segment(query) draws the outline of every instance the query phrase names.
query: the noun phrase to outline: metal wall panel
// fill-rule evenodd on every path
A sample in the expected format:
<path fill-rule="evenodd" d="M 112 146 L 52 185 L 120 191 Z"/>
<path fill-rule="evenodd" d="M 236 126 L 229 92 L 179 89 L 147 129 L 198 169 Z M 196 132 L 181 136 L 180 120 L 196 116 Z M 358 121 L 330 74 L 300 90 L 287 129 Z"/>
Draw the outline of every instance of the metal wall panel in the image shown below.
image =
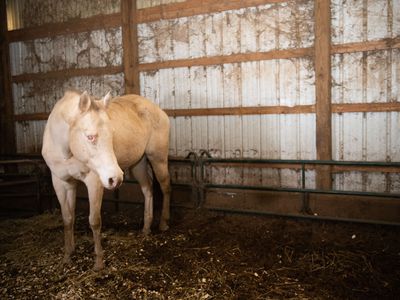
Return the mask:
<path fill-rule="evenodd" d="M 118 13 L 120 10 L 120 0 L 37 0 L 7 0 L 7 6 L 8 28 L 10 30 L 38 26 L 50 23 L 66 22 L 67 21 L 78 18 L 87 18 L 96 15 Z"/>
<path fill-rule="evenodd" d="M 136 1 L 137 5 L 138 10 L 139 9 L 152 7 L 164 4 L 176 3 L 180 2 L 184 2 L 187 0 L 138 0 Z"/>
<path fill-rule="evenodd" d="M 313 15 L 313 1 L 290 1 L 286 3 L 270 4 L 242 9 L 175 19 L 171 20 L 162 20 L 138 25 L 139 53 L 140 63 L 145 63 L 175 59 L 222 55 L 269 50 L 308 47 L 312 46 L 314 40 Z"/>
<path fill-rule="evenodd" d="M 334 137 L 333 144 L 334 154 L 334 159 L 341 160 L 372 161 L 400 161 L 400 116 L 399 112 L 381 112 L 377 113 L 358 113 L 334 114 L 333 119 L 333 127 Z M 398 182 L 391 179 L 400 177 L 396 174 L 364 175 L 360 172 L 345 172 L 342 174 L 335 174 L 335 188 L 344 189 L 349 186 L 353 186 L 360 190 L 368 190 L 371 186 L 375 186 L 379 185 L 385 187 L 385 191 L 395 191 L 398 187 Z"/>
<path fill-rule="evenodd" d="M 332 43 L 337 44 L 380 39 L 394 37 L 399 34 L 400 26 L 399 20 L 400 8 L 399 1 L 385 0 L 331 0 L 332 14 Z"/>
<path fill-rule="evenodd" d="M 59 100 L 63 95 L 65 90 L 73 88 L 82 91 L 86 90 L 93 95 L 99 98 L 104 96 L 109 90 L 114 96 L 123 94 L 123 87 L 124 79 L 123 74 L 117 74 L 115 75 L 94 76 L 86 77 L 74 77 L 64 80 L 51 79 L 38 81 L 32 81 L 15 84 L 13 86 L 14 110 L 14 114 L 20 114 L 41 113 L 50 112 L 57 100 Z"/>
<path fill-rule="evenodd" d="M 67 69 L 118 66 L 122 65 L 122 35 L 121 28 L 112 28 L 110 29 L 85 32 L 11 43 L 10 50 L 11 72 L 13 76 L 34 73 L 56 71 Z M 122 74 L 110 75 L 68 78 L 64 80 L 55 79 L 26 81 L 13 84 L 14 114 L 49 113 L 57 100 L 61 98 L 65 90 L 69 88 L 88 91 L 99 98 L 109 91 L 114 95 L 123 94 L 124 79 Z M 42 25 L 57 22 L 63 22 L 73 19 L 90 17 L 96 15 L 117 13 L 120 9 L 120 0 L 84 1 L 66 1 L 44 0 L 37 1 L 25 0 L 7 0 L 7 11 L 10 22 L 9 29 L 15 29 Z M 18 152 L 40 152 L 41 142 L 44 126 L 44 121 L 16 122 L 17 148 Z"/>
<path fill-rule="evenodd" d="M 16 135 L 17 153 L 40 153 L 41 149 L 42 142 L 44 129 L 46 121 L 26 121 L 22 122 L 16 122 Z"/>
<path fill-rule="evenodd" d="M 301 67 L 312 63 L 307 59 L 298 59 L 294 60 L 285 60 L 231 64 L 216 66 L 164 69 L 158 71 L 146 72 L 141 73 L 142 94 L 160 104 L 162 108 L 170 109 L 179 108 L 202 108 L 271 105 L 284 105 L 313 104 L 315 100 L 313 81 L 314 76 L 312 69 Z M 200 137 L 196 136 L 193 145 L 193 150 L 208 149 L 223 157 L 229 157 L 231 153 L 237 153 L 237 148 L 225 147 L 220 138 L 215 138 L 215 130 L 220 135 L 236 136 L 239 128 L 243 135 L 240 150 L 242 157 L 258 157 L 268 158 L 272 150 L 261 152 L 261 143 L 265 140 L 261 138 L 262 125 L 268 121 L 272 116 L 256 116 L 230 117 L 210 117 L 192 118 L 196 124 L 195 128 L 205 134 L 209 137 L 208 145 L 204 142 L 199 144 Z M 313 114 L 303 115 L 281 115 L 274 119 L 281 124 L 280 131 L 284 139 L 280 146 L 284 148 L 274 150 L 282 158 L 315 158 L 315 142 L 314 138 L 315 128 L 315 118 Z M 274 130 L 265 129 L 265 131 L 274 132 Z M 269 66 L 274 67 L 273 72 Z"/>
<path fill-rule="evenodd" d="M 313 42 L 313 1 L 301 1 L 267 5 L 204 15 L 139 24 L 139 48 L 140 62 L 145 63 L 160 61 L 272 50 L 311 46 Z M 313 62 L 308 58 L 301 59 L 248 62 L 212 66 L 169 69 L 141 73 L 141 94 L 159 103 L 162 108 L 205 108 L 250 106 L 315 104 L 315 95 Z M 200 152 L 205 149 L 214 157 L 281 158 L 298 159 L 315 158 L 315 116 L 311 114 L 305 115 L 225 116 L 183 117 L 171 118 L 172 130 L 170 141 L 170 155 L 186 156 L 190 151 Z M 277 171 L 284 182 L 296 186 L 300 181 L 300 172 L 287 170 L 263 170 L 258 168 L 228 168 L 215 166 L 208 170 L 213 182 L 228 183 L 259 184 L 263 181 L 272 179 L 270 175 Z M 313 186 L 313 176 L 308 176 L 309 180 L 308 185 Z"/>
<path fill-rule="evenodd" d="M 123 74 L 110 75 L 85 77 L 75 77 L 64 80 L 55 80 L 33 81 L 16 84 L 13 85 L 14 110 L 15 114 L 22 114 L 50 112 L 55 104 L 63 95 L 65 90 L 72 88 L 83 91 L 85 90 L 99 98 L 103 96 L 110 90 L 114 96 L 123 94 L 124 78 Z M 16 141 L 18 153 L 27 153 L 40 152 L 45 121 L 31 121 L 27 122 L 16 122 Z"/>
<path fill-rule="evenodd" d="M 314 1 L 308 0 L 266 5 L 203 15 L 138 24 L 139 48 L 139 63 L 145 63 L 181 59 L 306 47 L 312 47 L 314 42 L 313 14 Z M 314 65 L 311 58 L 298 58 L 169 69 L 140 73 L 141 93 L 165 109 L 285 105 L 290 106 L 315 104 Z M 315 114 L 226 116 L 180 117 L 171 118 L 170 155 L 185 156 L 192 151 L 199 153 L 205 149 L 214 157 L 236 157 L 294 159 L 316 159 Z M 11 44 L 13 75 L 68 69 L 122 65 L 121 29 L 110 29 Z M 400 49 L 332 55 L 332 99 L 334 103 L 379 103 L 399 101 L 400 65 Z M 398 112 L 384 113 L 346 113 L 333 115 L 333 158 L 339 160 L 367 160 L 400 161 L 400 118 Z M 332 42 L 338 44 L 392 38 L 400 35 L 400 2 L 391 0 L 332 0 Z M 65 82 L 58 80 L 14 84 L 15 113 L 48 112 L 67 86 L 87 90 L 100 97 L 110 88 L 114 94 L 123 94 L 123 74 L 118 75 L 70 79 Z M 15 26 L 33 26 L 57 21 L 119 11 L 120 0 L 103 1 L 95 7 L 98 1 L 62 1 L 46 0 L 10 1 L 22 12 L 15 19 Z M 207 170 L 213 183 L 262 184 L 293 187 L 300 187 L 301 174 L 297 170 L 223 167 L 215 166 Z M 334 174 L 334 188 L 385 191 L 400 191 L 399 174 L 348 172 Z M 18 151 L 30 152 L 40 140 L 42 122 L 17 123 Z M 179 0 L 137 0 L 137 8 L 142 8 L 183 1 Z M 185 180 L 190 174 L 186 168 L 173 169 L 173 180 Z M 315 171 L 306 171 L 306 187 L 315 187 Z M 34 11 L 38 18 L 29 19 Z M 27 13 L 28 5 L 34 7 Z M 34 129 L 40 133 L 31 134 Z"/>
<path fill-rule="evenodd" d="M 341 54 L 334 55 L 332 61 L 332 77 L 333 81 L 332 98 L 332 103 L 367 103 L 390 102 L 399 101 L 399 84 L 400 49 L 393 49 L 391 50 L 386 50 L 366 52 L 361 52 Z"/>
<path fill-rule="evenodd" d="M 332 96 L 333 103 L 375 103 L 396 102 L 400 101 L 399 94 L 400 51 L 398 49 L 334 55 L 332 61 L 332 77 L 333 81 Z M 377 113 L 349 113 L 333 115 L 333 158 L 337 160 L 378 161 L 400 161 L 399 151 L 400 143 L 399 129 L 400 123 L 398 112 L 381 112 Z M 394 37 L 398 36 L 400 31 L 400 6 L 398 1 L 381 0 L 375 1 L 353 1 L 333 0 L 332 5 L 332 19 L 333 43 L 361 42 Z M 338 189 L 353 189 L 368 191 L 395 191 L 398 187 L 399 174 L 350 172 L 344 172 L 334 175 L 334 186 Z"/>
<path fill-rule="evenodd" d="M 14 84 L 13 88 L 14 98 L 14 108 L 15 114 L 50 112 L 56 101 L 60 99 L 66 89 L 73 88 L 85 90 L 98 97 L 104 96 L 108 91 L 112 91 L 113 95 L 123 94 L 123 74 L 109 75 L 95 77 L 76 77 L 65 80 L 49 80 L 37 82 L 29 82 L 18 84 Z M 40 125 L 44 121 L 32 121 L 28 122 L 16 122 L 16 130 L 17 152 L 24 153 L 38 152 L 41 146 L 41 137 L 43 133 L 44 126 Z"/>
<path fill-rule="evenodd" d="M 93 31 L 54 37 L 11 43 L 10 48 L 11 71 L 13 75 L 61 70 L 68 68 L 82 68 L 95 67 L 118 66 L 122 64 L 122 37 L 121 28 L 112 28 L 110 29 Z"/>

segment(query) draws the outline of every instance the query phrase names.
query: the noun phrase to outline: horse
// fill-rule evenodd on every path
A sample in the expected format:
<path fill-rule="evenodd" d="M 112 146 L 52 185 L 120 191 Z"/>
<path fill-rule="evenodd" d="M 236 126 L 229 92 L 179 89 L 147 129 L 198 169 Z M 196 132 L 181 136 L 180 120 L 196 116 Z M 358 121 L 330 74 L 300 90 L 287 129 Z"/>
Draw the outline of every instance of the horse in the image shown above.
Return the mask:
<path fill-rule="evenodd" d="M 43 138 L 42 155 L 51 172 L 53 186 L 60 204 L 64 228 L 64 263 L 70 263 L 72 254 L 75 248 L 74 231 L 77 180 L 81 181 L 87 186 L 90 209 L 89 216 L 89 223 L 93 233 L 95 256 L 94 270 L 104 269 L 103 250 L 101 243 L 101 210 L 104 188 L 112 190 L 117 188 L 122 184 L 124 174 L 122 170 L 126 170 L 138 180 L 144 197 L 144 219 L 143 234 L 148 235 L 151 231 L 151 226 L 153 218 L 152 174 L 149 170 L 149 162 L 159 183 L 163 194 L 163 203 L 159 227 L 161 231 L 167 231 L 170 214 L 170 195 L 171 191 L 168 164 L 169 132 L 170 128 L 169 119 L 165 112 L 148 99 L 138 95 L 125 95 L 112 99 L 110 92 L 101 99 L 96 99 L 85 91 L 83 93 L 73 90 L 67 90 L 62 98 L 57 102 L 49 115 L 45 128 Z"/>

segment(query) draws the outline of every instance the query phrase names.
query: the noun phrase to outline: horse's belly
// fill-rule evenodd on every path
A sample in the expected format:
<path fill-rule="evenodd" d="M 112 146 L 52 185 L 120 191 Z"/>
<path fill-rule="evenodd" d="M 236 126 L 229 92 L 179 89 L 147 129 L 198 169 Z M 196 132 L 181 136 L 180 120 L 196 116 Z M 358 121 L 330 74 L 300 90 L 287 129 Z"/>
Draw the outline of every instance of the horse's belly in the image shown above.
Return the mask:
<path fill-rule="evenodd" d="M 142 155 L 123 156 L 117 157 L 117 160 L 120 167 L 123 170 L 135 165 L 137 163 L 138 163 L 143 156 L 143 152 Z"/>
<path fill-rule="evenodd" d="M 136 144 L 130 143 L 128 144 L 118 145 L 114 145 L 114 149 L 115 153 L 118 163 L 122 170 L 130 167 L 134 165 L 143 157 L 145 150 L 145 145 L 141 143 Z"/>

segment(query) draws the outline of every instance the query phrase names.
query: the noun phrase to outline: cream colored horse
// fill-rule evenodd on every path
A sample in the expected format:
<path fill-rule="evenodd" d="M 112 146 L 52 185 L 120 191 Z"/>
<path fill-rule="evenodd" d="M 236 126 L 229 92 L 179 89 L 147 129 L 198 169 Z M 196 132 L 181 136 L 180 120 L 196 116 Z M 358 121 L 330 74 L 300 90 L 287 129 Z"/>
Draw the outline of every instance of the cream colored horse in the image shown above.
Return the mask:
<path fill-rule="evenodd" d="M 74 91 L 67 91 L 54 107 L 50 115 L 44 132 L 42 154 L 51 171 L 53 184 L 61 208 L 64 225 L 65 247 L 64 262 L 70 262 L 70 257 L 75 247 L 73 230 L 75 218 L 75 209 L 77 180 L 83 181 L 87 185 L 90 207 L 89 222 L 93 233 L 95 252 L 95 263 L 94 268 L 98 270 L 104 267 L 100 233 L 101 225 L 101 207 L 104 188 L 115 189 L 123 182 L 123 170 L 128 169 L 138 181 L 145 198 L 144 209 L 144 234 L 149 234 L 153 216 L 153 204 L 152 181 L 148 171 L 148 161 L 150 162 L 156 177 L 160 184 L 163 194 L 163 205 L 160 223 L 160 231 L 168 230 L 170 191 L 170 181 L 168 169 L 169 118 L 158 106 L 138 95 L 128 95 L 112 99 L 108 93 L 102 100 L 95 100 L 85 92 L 81 94 Z"/>

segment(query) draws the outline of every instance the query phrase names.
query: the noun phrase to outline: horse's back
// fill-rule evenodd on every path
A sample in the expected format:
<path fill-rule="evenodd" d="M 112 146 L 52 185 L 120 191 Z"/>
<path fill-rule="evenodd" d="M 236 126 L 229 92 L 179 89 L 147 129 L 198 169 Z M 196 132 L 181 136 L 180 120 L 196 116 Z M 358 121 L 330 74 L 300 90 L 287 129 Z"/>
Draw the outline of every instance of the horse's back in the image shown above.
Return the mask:
<path fill-rule="evenodd" d="M 139 123 L 138 126 L 150 126 L 154 129 L 162 130 L 164 128 L 169 130 L 169 121 L 168 117 L 164 111 L 159 108 L 159 106 L 147 99 L 141 96 L 131 94 L 133 95 L 126 95 L 114 98 L 107 109 L 110 119 L 114 122 L 118 122 L 125 118 L 128 123 Z"/>

